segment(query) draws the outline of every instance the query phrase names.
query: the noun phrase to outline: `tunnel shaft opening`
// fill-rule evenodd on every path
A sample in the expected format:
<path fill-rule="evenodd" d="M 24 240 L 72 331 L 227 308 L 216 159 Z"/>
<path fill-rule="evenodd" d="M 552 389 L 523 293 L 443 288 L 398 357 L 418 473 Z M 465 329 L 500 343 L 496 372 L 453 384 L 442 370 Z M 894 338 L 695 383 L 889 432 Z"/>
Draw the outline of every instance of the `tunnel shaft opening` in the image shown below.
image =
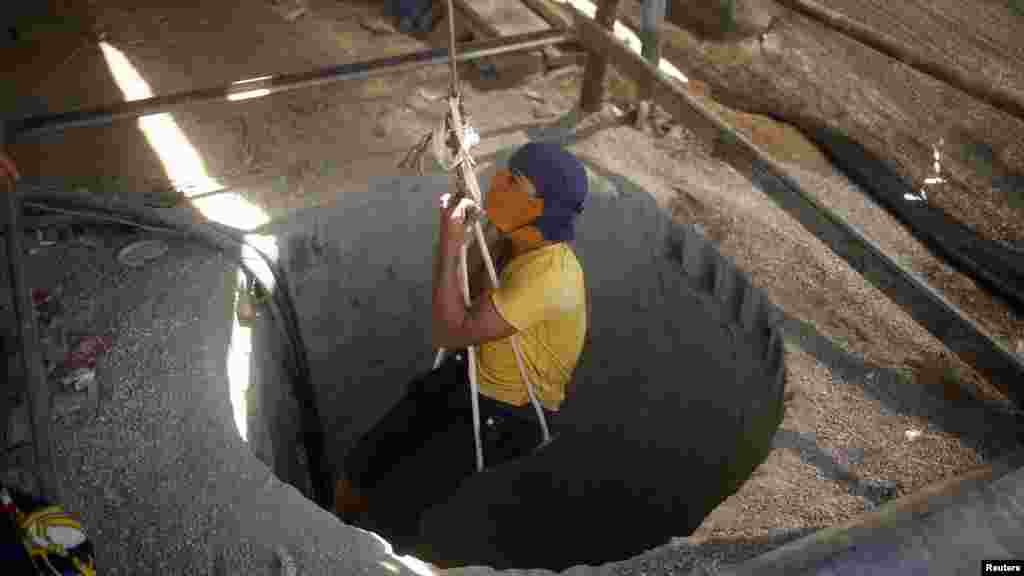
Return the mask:
<path fill-rule="evenodd" d="M 767 455 L 782 415 L 784 368 L 781 340 L 776 333 L 777 312 L 767 298 L 694 229 L 673 222 L 647 192 L 623 182 L 595 187 L 572 244 L 585 271 L 593 311 L 591 330 L 568 397 L 559 415 L 557 437 L 543 449 L 472 475 L 416 518 L 402 517 L 405 496 L 445 463 L 439 452 L 425 452 L 409 460 L 396 480 L 368 497 L 369 511 L 350 523 L 377 533 L 401 549 L 449 564 L 561 570 L 570 566 L 623 560 L 693 531 L 710 511 L 737 490 Z M 433 235 L 432 204 L 449 183 L 446 176 L 374 180 L 366 192 L 346 194 L 334 205 L 299 214 L 272 227 L 282 249 L 281 261 L 292 279 L 328 448 L 335 481 L 343 474 L 344 458 L 359 437 L 399 400 L 407 383 L 430 369 L 434 354 L 429 341 L 429 242 L 395 241 L 381 218 L 401 220 L 409 239 Z M 630 534 L 597 528 L 609 517 L 632 519 Z M 398 517 L 414 529 L 394 534 L 373 516 Z M 465 442 L 472 456 L 472 428 L 460 428 L 463 434 L 447 432 L 447 442 Z M 557 534 L 578 534 L 586 546 L 576 547 Z"/>

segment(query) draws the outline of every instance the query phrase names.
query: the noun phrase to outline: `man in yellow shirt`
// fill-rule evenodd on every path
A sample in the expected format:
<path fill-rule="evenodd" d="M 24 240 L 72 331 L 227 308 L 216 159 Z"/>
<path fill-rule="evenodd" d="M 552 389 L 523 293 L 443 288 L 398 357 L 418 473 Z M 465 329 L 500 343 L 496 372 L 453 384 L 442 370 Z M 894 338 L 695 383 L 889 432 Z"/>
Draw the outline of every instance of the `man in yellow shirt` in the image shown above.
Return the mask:
<path fill-rule="evenodd" d="M 480 421 L 485 463 L 488 468 L 527 455 L 539 445 L 543 435 L 511 346 L 511 336 L 517 334 L 524 364 L 552 432 L 557 431 L 557 417 L 585 343 L 588 310 L 583 271 L 569 243 L 573 239 L 575 218 L 582 212 L 588 190 L 584 167 L 576 157 L 555 144 L 530 143 L 515 151 L 505 168 L 496 171 L 486 195 L 484 208 L 489 224 L 487 238 L 499 273 L 500 288 L 492 289 L 477 249 L 469 265 L 473 306 L 467 310 L 461 291 L 462 281 L 458 267 L 460 248 L 470 239 L 464 217 L 474 207 L 469 199 L 454 204 L 446 194 L 441 200 L 440 239 L 435 259 L 432 316 L 433 344 L 451 351 L 440 367 L 412 381 L 406 394 L 379 423 L 364 436 L 346 458 L 344 477 L 337 482 L 336 511 L 347 521 L 384 534 L 397 547 L 414 546 L 420 515 L 429 507 L 447 500 L 462 480 L 476 472 L 466 347 L 477 346 Z"/>

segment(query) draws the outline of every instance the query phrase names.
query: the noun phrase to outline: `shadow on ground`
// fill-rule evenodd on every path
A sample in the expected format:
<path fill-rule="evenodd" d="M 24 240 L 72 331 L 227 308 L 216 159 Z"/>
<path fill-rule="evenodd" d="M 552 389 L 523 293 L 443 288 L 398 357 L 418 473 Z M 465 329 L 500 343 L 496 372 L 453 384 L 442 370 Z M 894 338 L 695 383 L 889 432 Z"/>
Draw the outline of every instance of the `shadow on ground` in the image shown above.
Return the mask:
<path fill-rule="evenodd" d="M 924 418 L 941 430 L 959 437 L 988 460 L 997 458 L 1017 448 L 1024 432 L 1024 418 L 995 405 L 967 396 L 961 396 L 955 400 L 946 396 L 948 386 L 957 387 L 956 381 L 912 381 L 904 371 L 873 364 L 851 353 L 818 332 L 810 323 L 785 315 L 781 327 L 787 338 L 831 370 L 845 382 L 861 388 L 893 413 Z"/>

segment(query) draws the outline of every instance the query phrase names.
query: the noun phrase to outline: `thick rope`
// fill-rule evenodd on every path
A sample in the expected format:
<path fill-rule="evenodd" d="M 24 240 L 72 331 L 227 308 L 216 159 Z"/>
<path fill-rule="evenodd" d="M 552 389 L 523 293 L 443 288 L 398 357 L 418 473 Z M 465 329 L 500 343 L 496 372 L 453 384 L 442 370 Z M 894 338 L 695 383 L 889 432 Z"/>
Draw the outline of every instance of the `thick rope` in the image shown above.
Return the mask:
<path fill-rule="evenodd" d="M 475 163 L 468 149 L 466 138 L 470 136 L 461 114 L 461 97 L 458 90 L 453 0 L 448 0 L 450 75 L 449 114 L 441 129 L 432 137 L 439 163 L 446 171 L 459 170 L 460 191 L 467 191 L 477 206 L 482 206 L 482 197 L 475 171 Z M 477 377 L 477 346 L 468 346 L 468 364 L 477 470 L 483 472 L 484 462 L 480 433 L 479 392 Z M 526 368 L 517 334 L 510 337 L 517 364 L 542 430 L 543 446 L 551 441 L 549 428 L 541 405 L 535 394 L 534 387 Z M 473 231 L 493 287 L 499 289 L 499 281 L 478 215 L 472 215 Z M 469 287 L 467 258 L 469 245 L 463 245 L 460 254 L 460 265 L 463 272 L 462 297 L 468 309 L 472 305 Z M 456 146 L 450 163 L 446 161 L 440 151 L 448 143 L 447 132 L 454 132 Z M 445 349 L 440 347 L 434 365 L 434 369 L 439 367 L 445 356 Z M 427 142 L 420 143 L 418 152 L 421 156 Z"/>
<path fill-rule="evenodd" d="M 477 470 L 481 472 L 484 468 L 483 448 L 480 433 L 479 391 L 476 368 L 477 364 L 477 352 L 476 347 L 470 346 L 468 350 L 468 367 L 471 392 L 471 400 Z M 468 275 L 464 273 L 462 282 L 464 300 L 468 309 L 471 305 L 471 300 L 468 279 Z M 468 253 L 468 245 L 463 245 L 460 252 L 460 262 L 464 271 L 468 269 L 466 265 Z"/>
<path fill-rule="evenodd" d="M 456 138 L 459 143 L 460 150 L 459 154 L 463 158 L 458 162 L 460 172 L 471 196 L 478 205 L 482 203 L 481 194 L 478 181 L 473 170 L 473 162 L 463 143 L 463 136 L 458 129 L 463 125 L 457 99 L 452 98 L 449 102 L 450 113 L 453 119 L 453 124 L 456 129 Z M 520 373 L 527 386 L 528 394 L 536 412 L 541 426 L 544 445 L 550 441 L 550 432 L 541 406 L 536 396 L 533 384 L 526 368 L 519 342 L 518 335 L 513 335 L 511 341 Z M 477 242 L 481 251 L 493 287 L 497 289 L 500 284 L 493 261 L 486 243 L 480 221 L 476 220 L 473 227 Z M 464 252 L 462 261 L 463 271 L 468 270 Z M 471 379 L 475 379 L 476 374 L 474 370 L 470 373 Z M 471 359 L 473 356 L 475 347 L 471 347 Z M 468 279 L 465 290 L 468 294 Z M 469 276 L 464 271 L 464 277 Z"/>

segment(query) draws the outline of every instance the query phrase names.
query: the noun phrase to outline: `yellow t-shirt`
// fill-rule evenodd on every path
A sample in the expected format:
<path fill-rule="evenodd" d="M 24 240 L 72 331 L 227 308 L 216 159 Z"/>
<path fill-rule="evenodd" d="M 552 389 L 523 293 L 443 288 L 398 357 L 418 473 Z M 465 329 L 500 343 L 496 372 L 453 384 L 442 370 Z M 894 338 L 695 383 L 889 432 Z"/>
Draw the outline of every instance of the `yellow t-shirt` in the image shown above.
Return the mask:
<path fill-rule="evenodd" d="M 500 316 L 516 328 L 525 366 L 539 401 L 547 410 L 558 410 L 565 397 L 566 389 L 582 352 L 587 326 L 586 296 L 583 272 L 578 259 L 566 243 L 557 243 L 527 252 L 512 259 L 500 273 L 500 288 L 488 292 Z M 529 396 L 516 361 L 510 337 L 480 345 L 478 374 L 479 392 L 493 399 L 519 406 L 529 403 Z"/>

